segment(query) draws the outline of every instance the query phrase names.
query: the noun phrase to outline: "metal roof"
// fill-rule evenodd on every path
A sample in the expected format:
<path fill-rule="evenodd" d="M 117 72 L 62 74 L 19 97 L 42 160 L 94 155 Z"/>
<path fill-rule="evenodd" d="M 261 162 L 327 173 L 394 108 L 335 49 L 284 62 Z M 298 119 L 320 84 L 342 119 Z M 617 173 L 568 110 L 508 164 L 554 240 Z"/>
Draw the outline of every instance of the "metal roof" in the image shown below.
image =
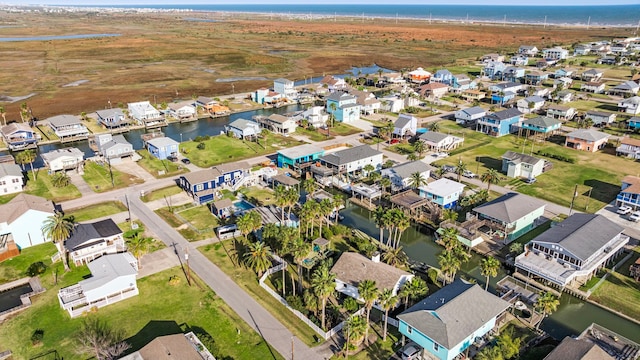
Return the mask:
<path fill-rule="evenodd" d="M 512 223 L 538 209 L 547 205 L 542 201 L 526 195 L 511 192 L 503 195 L 496 199 L 482 205 L 474 208 L 473 212 L 498 220 L 506 224 Z"/>

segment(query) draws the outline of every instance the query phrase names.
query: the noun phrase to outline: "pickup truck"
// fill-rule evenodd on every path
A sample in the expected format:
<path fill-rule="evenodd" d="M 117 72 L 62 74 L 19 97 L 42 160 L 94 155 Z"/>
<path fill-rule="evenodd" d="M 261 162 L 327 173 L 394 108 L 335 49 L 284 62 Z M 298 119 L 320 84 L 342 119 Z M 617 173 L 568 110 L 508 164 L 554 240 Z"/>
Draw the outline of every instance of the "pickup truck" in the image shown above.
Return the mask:
<path fill-rule="evenodd" d="M 632 210 L 632 208 L 623 205 L 618 208 L 616 212 L 617 214 L 624 215 L 629 214 Z"/>

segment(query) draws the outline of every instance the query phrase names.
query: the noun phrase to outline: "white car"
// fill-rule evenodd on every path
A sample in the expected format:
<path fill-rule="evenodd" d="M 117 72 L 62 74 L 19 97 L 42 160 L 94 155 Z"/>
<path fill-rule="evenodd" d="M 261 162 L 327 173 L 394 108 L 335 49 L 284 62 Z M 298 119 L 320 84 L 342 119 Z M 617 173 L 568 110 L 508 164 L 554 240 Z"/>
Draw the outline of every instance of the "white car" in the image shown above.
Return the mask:
<path fill-rule="evenodd" d="M 449 156 L 449 154 L 445 152 L 440 152 L 432 154 L 432 156 L 436 157 L 437 158 L 444 158 Z"/>
<path fill-rule="evenodd" d="M 476 178 L 477 176 L 476 174 L 468 170 L 465 170 L 462 175 L 465 177 L 470 178 Z"/>
<path fill-rule="evenodd" d="M 421 348 L 416 344 L 412 342 L 411 342 L 404 347 L 401 352 L 401 359 L 404 360 L 420 360 L 420 356 Z"/>
<path fill-rule="evenodd" d="M 640 221 L 640 211 L 635 211 L 629 216 L 629 220 L 635 222 L 636 222 Z"/>
<path fill-rule="evenodd" d="M 629 214 L 632 210 L 632 208 L 628 206 L 623 206 L 625 205 L 621 206 L 620 206 L 616 212 L 617 214 L 624 215 Z"/>

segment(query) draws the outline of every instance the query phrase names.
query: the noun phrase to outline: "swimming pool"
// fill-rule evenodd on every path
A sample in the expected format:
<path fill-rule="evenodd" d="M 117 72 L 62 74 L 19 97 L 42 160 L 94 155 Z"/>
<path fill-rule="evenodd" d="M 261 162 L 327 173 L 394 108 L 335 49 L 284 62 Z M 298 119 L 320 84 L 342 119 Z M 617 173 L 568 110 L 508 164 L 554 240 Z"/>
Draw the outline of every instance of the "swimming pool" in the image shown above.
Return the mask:
<path fill-rule="evenodd" d="M 233 203 L 235 212 L 244 211 L 249 210 L 255 208 L 255 206 L 245 200 L 241 200 Z"/>

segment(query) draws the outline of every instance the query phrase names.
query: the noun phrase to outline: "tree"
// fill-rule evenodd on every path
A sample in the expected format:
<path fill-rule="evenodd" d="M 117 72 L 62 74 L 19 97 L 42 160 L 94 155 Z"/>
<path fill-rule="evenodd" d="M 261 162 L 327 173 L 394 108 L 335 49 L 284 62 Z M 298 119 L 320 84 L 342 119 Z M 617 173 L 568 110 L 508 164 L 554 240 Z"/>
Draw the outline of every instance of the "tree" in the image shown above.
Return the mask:
<path fill-rule="evenodd" d="M 379 290 L 376 286 L 375 281 L 371 280 L 364 280 L 358 284 L 358 291 L 359 295 L 362 299 L 364 301 L 364 305 L 366 309 L 366 321 L 369 325 L 370 310 L 375 302 L 379 297 Z M 365 339 L 368 338 L 368 325 L 365 331 Z"/>
<path fill-rule="evenodd" d="M 6 126 L 6 112 L 4 106 L 0 106 L 0 115 L 3 119 L 3 126 Z"/>
<path fill-rule="evenodd" d="M 414 189 L 417 189 L 422 186 L 427 184 L 427 180 L 422 173 L 418 172 L 415 172 L 410 175 L 409 182 L 410 186 Z"/>
<path fill-rule="evenodd" d="M 368 174 L 368 178 L 371 182 L 375 183 L 376 182 L 380 179 L 381 179 L 382 175 L 378 172 L 373 171 Z"/>
<path fill-rule="evenodd" d="M 398 302 L 398 297 L 394 295 L 391 289 L 384 289 L 380 295 L 380 299 L 379 300 L 383 310 L 385 314 L 385 318 L 383 332 L 383 341 L 386 340 L 387 334 L 388 312 L 396 306 Z"/>
<path fill-rule="evenodd" d="M 332 200 L 326 199 L 322 199 L 320 203 L 319 204 L 319 212 L 318 210 L 319 222 L 320 226 L 319 227 L 319 237 L 322 237 L 322 226 L 323 222 L 326 222 L 328 227 L 329 223 L 329 218 L 328 220 L 329 215 L 333 212 L 334 206 L 331 201 Z"/>
<path fill-rule="evenodd" d="M 444 177 L 444 176 L 448 171 L 446 167 L 442 166 L 438 168 L 437 167 L 436 174 L 437 175 L 439 179 L 440 178 Z"/>
<path fill-rule="evenodd" d="M 440 126 L 439 122 L 432 122 L 430 126 L 430 131 L 434 132 L 438 132 L 440 130 Z"/>
<path fill-rule="evenodd" d="M 33 163 L 35 160 L 37 156 L 34 150 L 30 149 L 29 149 L 22 151 L 16 155 L 16 161 L 17 163 L 22 165 L 22 166 L 24 170 L 24 165 L 28 163 L 29 164 L 34 177 L 34 181 L 37 180 L 36 174 L 33 167 Z"/>
<path fill-rule="evenodd" d="M 57 188 L 61 188 L 65 187 L 69 185 L 71 181 L 70 177 L 65 173 L 67 172 L 59 171 L 61 172 L 57 172 L 51 177 L 52 185 Z"/>
<path fill-rule="evenodd" d="M 457 176 L 457 181 L 460 182 L 461 178 L 465 171 L 467 171 L 466 164 L 460 160 L 459 161 L 454 171 Z"/>
<path fill-rule="evenodd" d="M 497 338 L 497 342 L 496 347 L 500 349 L 503 359 L 510 359 L 514 358 L 519 354 L 522 340 L 522 338 L 513 338 L 513 330 L 510 331 L 506 331 L 500 334 Z"/>
<path fill-rule="evenodd" d="M 264 271 L 266 271 L 271 265 L 271 251 L 270 247 L 263 242 L 256 242 L 249 244 L 248 250 L 244 255 L 245 260 L 248 267 L 254 271 L 258 272 L 258 277 L 261 277 Z"/>
<path fill-rule="evenodd" d="M 455 277 L 455 275 L 460 268 L 461 262 L 459 258 L 451 251 L 445 250 L 439 255 L 438 260 L 439 265 L 441 270 L 445 275 L 445 282 L 452 282 Z"/>
<path fill-rule="evenodd" d="M 482 259 L 481 264 L 481 274 L 487 278 L 485 286 L 485 292 L 488 288 L 489 282 L 489 278 L 497 276 L 498 271 L 500 268 L 500 262 L 493 257 L 492 256 Z"/>
<path fill-rule="evenodd" d="M 302 261 L 306 258 L 309 253 L 310 249 L 309 244 L 305 242 L 302 238 L 298 237 L 289 244 L 288 252 L 294 257 L 294 261 L 297 265 L 298 285 L 298 289 L 302 289 L 303 285 L 302 284 Z M 295 295 L 295 289 L 294 292 Z"/>
<path fill-rule="evenodd" d="M 414 150 L 418 155 L 421 159 L 423 156 L 424 152 L 426 152 L 426 143 L 421 140 L 417 140 L 413 145 Z"/>
<path fill-rule="evenodd" d="M 375 170 L 375 167 L 371 164 L 366 164 L 362 169 L 365 173 L 367 175 L 371 172 Z"/>
<path fill-rule="evenodd" d="M 385 263 L 395 267 L 400 266 L 405 266 L 408 262 L 408 258 L 406 254 L 403 250 L 402 246 L 395 248 L 387 248 L 383 256 L 383 260 Z"/>
<path fill-rule="evenodd" d="M 237 219 L 236 224 L 239 231 L 243 234 L 245 241 L 247 241 L 247 235 L 252 232 L 253 226 L 253 220 L 250 215 L 251 211 L 249 211 Z"/>
<path fill-rule="evenodd" d="M 386 221 L 388 217 L 387 216 L 388 212 L 382 206 L 378 206 L 373 213 L 374 222 L 379 229 L 379 242 L 384 245 L 384 230 L 387 226 Z"/>
<path fill-rule="evenodd" d="M 456 222 L 459 215 L 458 214 L 455 210 L 451 209 L 444 209 L 441 215 L 441 218 L 444 220 L 448 220 L 454 222 Z"/>
<path fill-rule="evenodd" d="M 281 184 L 279 184 L 274 190 L 275 202 L 278 207 L 280 207 L 281 213 L 281 224 L 284 224 L 284 216 L 285 208 L 288 202 L 287 197 L 287 191 L 285 187 Z"/>
<path fill-rule="evenodd" d="M 379 182 L 382 189 L 382 196 L 384 197 L 387 187 L 388 189 L 391 185 L 391 180 L 387 177 L 382 177 Z"/>
<path fill-rule="evenodd" d="M 543 319 L 549 314 L 555 311 L 559 304 L 559 300 L 550 292 L 546 292 L 541 296 L 539 296 L 534 305 L 534 309 L 539 312 L 541 312 L 543 316 L 536 326 L 536 329 L 538 329 Z"/>
<path fill-rule="evenodd" d="M 141 232 L 137 231 L 131 237 L 126 240 L 128 251 L 132 253 L 136 257 L 138 264 L 138 268 L 140 269 L 142 268 L 141 261 L 141 257 L 148 252 L 150 247 L 153 242 L 153 238 L 147 237 L 142 236 Z"/>
<path fill-rule="evenodd" d="M 327 300 L 332 295 L 335 290 L 335 281 L 336 275 L 331 272 L 327 263 L 324 263 L 315 270 L 311 278 L 311 286 L 314 292 L 321 301 L 322 303 L 322 322 L 321 320 L 322 329 L 325 329 L 326 314 L 325 313 Z"/>
<path fill-rule="evenodd" d="M 488 171 L 482 174 L 480 178 L 482 182 L 488 183 L 487 184 L 487 191 L 490 191 L 490 188 L 491 184 L 497 184 L 500 180 L 500 174 L 497 170 L 493 169 L 489 169 Z"/>
<path fill-rule="evenodd" d="M 414 277 L 409 281 L 404 283 L 400 291 L 400 296 L 404 298 L 405 311 L 408 308 L 409 299 L 415 300 L 416 299 L 425 296 L 428 292 L 428 288 L 426 282 L 422 278 L 418 277 Z"/>
<path fill-rule="evenodd" d="M 474 360 L 502 360 L 505 358 L 503 358 L 501 349 L 497 346 L 486 346 L 479 352 L 478 352 L 474 358 Z"/>
<path fill-rule="evenodd" d="M 46 237 L 56 244 L 59 253 L 65 269 L 65 271 L 69 271 L 69 266 L 67 261 L 66 250 L 63 242 L 68 239 L 72 233 L 74 227 L 73 222 L 66 218 L 65 218 L 63 213 L 56 211 L 53 215 L 48 217 L 43 224 L 42 231 Z"/>
<path fill-rule="evenodd" d="M 316 179 L 311 178 L 307 179 L 302 182 L 302 186 L 303 190 L 307 193 L 307 197 L 312 197 L 317 189 L 318 189 L 318 185 L 315 180 Z"/>
<path fill-rule="evenodd" d="M 110 327 L 107 323 L 94 316 L 89 316 L 83 320 L 79 333 L 75 337 L 77 342 L 76 351 L 78 354 L 83 355 L 90 353 L 94 354 L 97 360 L 109 360 L 116 359 L 130 347 L 124 340 L 124 332 Z"/>
<path fill-rule="evenodd" d="M 366 321 L 360 316 L 352 316 L 347 320 L 346 325 L 343 329 L 343 335 L 349 342 L 345 344 L 347 347 L 347 353 L 352 345 L 359 345 L 368 328 L 368 321 Z"/>
<path fill-rule="evenodd" d="M 407 155 L 407 160 L 410 161 L 415 161 L 419 160 L 419 158 L 417 154 L 413 152 Z"/>
<path fill-rule="evenodd" d="M 519 254 L 523 252 L 524 250 L 524 246 L 522 243 L 514 242 L 509 247 L 509 251 L 514 254 Z"/>

